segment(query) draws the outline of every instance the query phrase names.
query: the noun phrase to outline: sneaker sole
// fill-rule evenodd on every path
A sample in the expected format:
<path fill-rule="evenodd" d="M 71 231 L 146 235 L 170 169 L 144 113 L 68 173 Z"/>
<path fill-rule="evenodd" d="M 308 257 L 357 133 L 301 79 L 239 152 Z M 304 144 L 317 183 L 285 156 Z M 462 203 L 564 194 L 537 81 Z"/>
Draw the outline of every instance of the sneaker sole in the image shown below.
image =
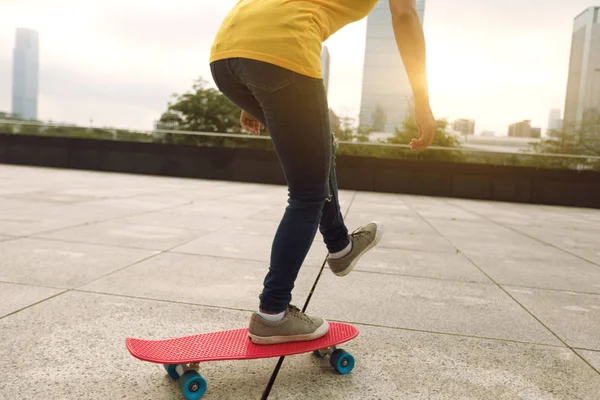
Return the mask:
<path fill-rule="evenodd" d="M 375 240 L 361 252 L 357 256 L 345 270 L 333 274 L 337 276 L 342 277 L 348 275 L 352 271 L 359 260 L 366 252 L 370 250 L 378 244 L 381 239 L 383 235 L 383 224 L 376 221 L 372 221 L 377 225 L 377 229 L 376 233 Z"/>
<path fill-rule="evenodd" d="M 294 342 L 315 340 L 327 334 L 329 327 L 328 322 L 324 320 L 324 323 L 312 333 L 299 335 L 279 336 L 271 336 L 267 337 L 257 336 L 250 333 L 248 335 L 252 343 L 259 345 L 267 345 L 285 343 L 290 342 Z"/>

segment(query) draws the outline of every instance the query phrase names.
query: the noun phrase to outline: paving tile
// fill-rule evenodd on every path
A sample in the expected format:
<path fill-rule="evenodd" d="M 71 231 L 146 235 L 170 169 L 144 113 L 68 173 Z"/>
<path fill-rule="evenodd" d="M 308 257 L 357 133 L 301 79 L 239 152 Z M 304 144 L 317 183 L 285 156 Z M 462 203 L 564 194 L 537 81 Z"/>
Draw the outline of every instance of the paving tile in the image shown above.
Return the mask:
<path fill-rule="evenodd" d="M 2 302 L 0 302 L 0 318 L 8 314 L 12 313 L 50 297 L 62 292 L 58 289 L 22 285 L 0 282 L 0 298 L 2 298 Z"/>
<path fill-rule="evenodd" d="M 504 227 L 487 222 L 450 221 L 440 220 L 430 220 L 432 224 L 439 233 L 461 251 L 469 255 L 506 258 L 504 257 L 519 258 L 551 259 L 565 255 L 562 251 Z"/>
<path fill-rule="evenodd" d="M 600 267 L 565 253 L 561 255 L 552 250 L 550 255 L 542 259 L 531 258 L 491 257 L 485 256 L 469 255 L 470 259 L 497 282 L 502 284 L 528 287 L 596 293 L 600 294 Z"/>
<path fill-rule="evenodd" d="M 411 209 L 422 217 L 429 220 L 432 219 L 470 221 L 479 221 L 483 219 L 476 214 L 468 211 L 459 207 L 454 206 L 445 202 L 441 203 L 432 203 L 428 201 L 423 203 L 422 201 L 416 202 L 409 200 L 407 202 Z"/>
<path fill-rule="evenodd" d="M 275 222 L 279 223 L 284 215 L 287 204 L 288 203 L 284 202 L 279 205 L 273 206 L 258 213 L 250 217 L 251 219 L 263 221 Z M 349 198 L 340 198 L 340 207 L 343 215 L 346 211 L 349 205 Z"/>
<path fill-rule="evenodd" d="M 333 372 L 326 358 L 321 360 L 309 355 L 286 357 L 269 399 L 345 399 L 478 400 L 482 399 L 595 400 L 600 390 L 600 376 L 569 349 L 563 348 L 469 338 L 364 326 L 358 325 L 359 337 L 341 346 L 355 357 L 355 367 L 349 375 L 339 375 Z"/>
<path fill-rule="evenodd" d="M 429 252 L 405 250 L 376 247 L 365 254 L 355 268 L 356 270 L 394 274 L 418 276 L 431 278 L 455 280 L 470 282 L 492 283 L 489 279 L 467 259 L 461 254 L 429 253 Z"/>
<path fill-rule="evenodd" d="M 16 199 L 32 201 L 51 203 L 66 204 L 70 204 L 98 200 L 98 197 L 88 196 L 84 196 L 73 194 L 64 193 L 53 191 L 38 191 L 34 192 L 21 193 L 9 196 L 9 198 Z"/>
<path fill-rule="evenodd" d="M 600 295 L 581 294 L 570 292 L 560 292 L 537 289 L 507 288 L 508 291 L 533 314 L 570 346 L 600 351 L 600 307 Z"/>
<path fill-rule="evenodd" d="M 136 299 L 70 292 L 0 320 L 1 339 L 0 344 L 0 373 L 3 378 L 0 382 L 0 392 L 4 398 L 35 399 L 53 398 L 74 399 L 183 399 L 177 383 L 168 378 L 162 366 L 136 360 L 126 351 L 125 337 L 164 338 L 243 327 L 247 324 L 250 313 Z M 228 361 L 201 364 L 201 373 L 208 383 L 207 399 L 259 398 L 276 363 L 275 359 L 244 361 Z M 35 320 L 35 330 L 31 325 Z"/>
<path fill-rule="evenodd" d="M 600 372 L 600 351 L 596 351 L 582 350 L 577 349 L 576 351 L 590 363 L 596 370 Z"/>
<path fill-rule="evenodd" d="M 386 204 L 402 205 L 407 206 L 405 199 L 408 197 L 405 195 L 393 193 L 382 193 L 374 192 L 356 191 L 354 195 L 353 204 L 369 203 Z"/>
<path fill-rule="evenodd" d="M 372 221 L 377 221 L 383 224 L 384 232 L 389 233 L 420 233 L 430 235 L 438 235 L 436 231 L 423 219 L 413 214 L 403 214 L 389 215 L 377 213 L 376 211 L 366 212 L 356 212 L 351 209 L 345 219 L 346 224 L 351 231 Z"/>
<path fill-rule="evenodd" d="M 595 230 L 555 229 L 550 229 L 538 227 L 520 227 L 518 230 L 528 235 L 567 251 L 576 254 L 593 262 L 600 264 L 600 223 Z"/>
<path fill-rule="evenodd" d="M 4 216 L 11 211 L 14 210 L 24 209 L 51 205 L 53 204 L 38 201 L 28 200 L 24 200 L 20 198 L 7 195 L 3 195 L 6 197 L 0 197 L 0 209 L 2 209 Z M 3 196 L 1 192 L 0 191 L 0 196 Z"/>
<path fill-rule="evenodd" d="M 560 345 L 560 341 L 556 338 L 500 289 L 496 285 L 436 280 L 421 278 L 367 273 L 356 271 L 344 278 L 336 277 L 326 270 L 311 300 L 311 310 L 327 319 L 448 333 L 513 340 L 535 343 Z"/>
<path fill-rule="evenodd" d="M 228 220 L 229 224 L 223 224 L 218 230 L 219 234 L 236 235 L 259 235 L 266 236 L 272 239 L 275 235 L 280 222 L 265 221 L 250 219 L 242 219 L 240 220 Z"/>
<path fill-rule="evenodd" d="M 12 236 L 0 235 L 0 241 L 5 241 L 14 239 L 15 237 Z"/>
<path fill-rule="evenodd" d="M 244 309 L 253 309 L 258 306 L 258 296 L 261 291 L 264 278 L 268 270 L 268 264 L 259 262 L 169 253 L 165 253 L 82 287 L 82 290 L 147 298 Z M 302 306 L 318 272 L 317 268 L 301 268 L 293 294 L 293 303 Z"/>
<path fill-rule="evenodd" d="M 91 202 L 90 205 L 107 206 L 117 208 L 132 209 L 139 212 L 146 211 L 155 211 L 170 207 L 182 206 L 191 204 L 191 200 L 176 198 L 178 197 L 173 196 L 150 194 L 144 194 L 126 198 L 114 198 Z"/>
<path fill-rule="evenodd" d="M 129 217 L 120 218 L 119 223 L 135 225 L 146 225 L 159 226 L 188 229 L 199 230 L 211 232 L 219 230 L 238 221 L 221 216 L 212 216 L 197 214 L 182 214 L 173 209 L 156 212 L 151 212 Z"/>
<path fill-rule="evenodd" d="M 569 248 L 568 251 L 584 259 L 594 263 L 599 266 L 600 266 L 600 249 L 591 249 L 573 248 Z"/>
<path fill-rule="evenodd" d="M 349 209 L 350 213 L 364 213 L 376 211 L 378 213 L 388 215 L 414 215 L 413 211 L 408 206 L 402 202 L 385 202 L 376 200 L 370 201 L 362 201 L 360 196 L 357 195 L 357 198 L 352 203 Z"/>
<path fill-rule="evenodd" d="M 281 205 L 286 206 L 288 197 L 288 191 L 286 186 L 273 186 L 265 185 L 258 190 L 253 192 L 246 192 L 231 194 L 221 198 L 220 201 L 247 204 L 269 205 L 274 206 Z"/>
<path fill-rule="evenodd" d="M 268 262 L 270 262 L 271 250 L 274 236 L 247 234 L 237 234 L 221 232 L 211 233 L 171 250 L 171 252 L 202 255 Z M 324 246 L 318 247 L 322 243 L 317 236 L 310 251 L 305 260 L 304 265 L 320 266 L 327 254 Z"/>
<path fill-rule="evenodd" d="M 83 222 L 77 220 L 73 220 L 57 217 L 40 217 L 32 215 L 33 216 L 15 216 L 8 213 L 0 215 L 0 234 L 15 236 L 24 236 L 75 226 L 79 225 Z"/>
<path fill-rule="evenodd" d="M 166 250 L 203 236 L 209 232 L 201 229 L 188 229 L 164 226 L 152 225 L 144 225 L 130 224 L 119 221 L 110 221 L 102 223 L 91 224 L 38 235 L 39 237 L 48 239 L 100 244 L 157 250 Z"/>
<path fill-rule="evenodd" d="M 0 280 L 26 284 L 68 288 L 72 288 L 148 257 L 157 253 L 152 251 L 132 249 L 46 240 L 22 238 L 0 243 Z"/>
<path fill-rule="evenodd" d="M 36 207 L 26 207 L 9 210 L 6 215 L 1 219 L 18 219 L 22 220 L 26 219 L 35 220 L 63 220 L 82 223 L 86 223 L 139 214 L 141 211 L 133 207 L 121 207 L 108 205 L 101 202 L 84 202 L 84 203 L 48 205 L 41 204 Z"/>
<path fill-rule="evenodd" d="M 599 218 L 600 211 L 596 210 L 581 209 L 570 207 L 547 206 L 535 204 L 504 203 L 502 202 L 486 202 L 473 200 L 449 199 L 448 202 L 478 214 L 487 219 L 500 224 L 518 229 L 520 227 L 543 227 L 581 229 L 597 229 L 597 224 L 594 223 L 594 218 Z"/>
<path fill-rule="evenodd" d="M 385 232 L 378 246 L 382 247 L 412 250 L 430 252 L 454 253 L 458 252 L 455 246 L 442 236 L 436 233 L 426 233 L 412 232 Z"/>
<path fill-rule="evenodd" d="M 273 208 L 273 206 L 262 204 L 247 204 L 221 201 L 219 200 L 212 200 L 208 201 L 204 201 L 185 206 L 174 208 L 168 211 L 173 215 L 188 216 L 195 216 L 193 215 L 216 217 L 221 217 L 235 220 L 249 218 L 263 211 Z"/>

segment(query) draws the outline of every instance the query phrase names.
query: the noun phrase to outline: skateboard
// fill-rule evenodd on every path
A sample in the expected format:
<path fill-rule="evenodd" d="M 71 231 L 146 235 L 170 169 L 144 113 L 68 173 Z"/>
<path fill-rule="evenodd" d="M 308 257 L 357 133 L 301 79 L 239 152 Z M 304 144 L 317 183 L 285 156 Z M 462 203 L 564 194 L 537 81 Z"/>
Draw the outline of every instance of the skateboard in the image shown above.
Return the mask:
<path fill-rule="evenodd" d="M 244 360 L 286 356 L 312 352 L 316 357 L 330 356 L 330 364 L 334 370 L 341 374 L 348 374 L 353 369 L 355 362 L 353 356 L 345 351 L 335 346 L 354 339 L 358 334 L 358 330 L 351 325 L 329 321 L 329 329 L 326 335 L 316 340 L 268 345 L 257 345 L 252 343 L 248 337 L 248 328 L 208 333 L 163 340 L 146 340 L 131 338 L 126 338 L 126 345 L 131 355 L 141 360 L 163 365 L 168 375 L 178 381 L 179 386 L 187 400 L 200 400 L 207 390 L 207 382 L 198 372 L 200 362 L 227 360 Z"/>

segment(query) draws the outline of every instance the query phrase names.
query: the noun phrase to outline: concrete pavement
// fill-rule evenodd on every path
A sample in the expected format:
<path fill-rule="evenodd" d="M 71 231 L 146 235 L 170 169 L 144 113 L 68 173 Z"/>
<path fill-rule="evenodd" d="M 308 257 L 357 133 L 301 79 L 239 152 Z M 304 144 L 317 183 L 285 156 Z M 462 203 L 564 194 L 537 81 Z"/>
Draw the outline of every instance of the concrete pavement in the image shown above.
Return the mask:
<path fill-rule="evenodd" d="M 600 210 L 342 191 L 340 195 L 349 230 L 375 219 L 384 222 L 387 231 L 379 247 L 368 254 L 348 277 L 338 278 L 325 269 L 307 310 L 326 319 L 353 323 L 361 335 L 343 347 L 355 356 L 357 364 L 351 375 L 337 376 L 325 362 L 307 354 L 286 358 L 271 394 L 271 399 L 599 399 L 600 388 Z M 160 338 L 243 327 L 255 307 L 268 262 L 272 237 L 285 207 L 286 189 L 279 186 L 0 165 L 0 399 L 183 399 L 181 392 L 160 367 L 131 358 L 124 346 L 124 337 Z M 259 399 L 278 360 L 266 360 L 201 364 L 201 372 L 208 382 L 207 399 Z M 317 237 L 298 279 L 293 302 L 302 306 L 327 254 L 321 239 Z"/>

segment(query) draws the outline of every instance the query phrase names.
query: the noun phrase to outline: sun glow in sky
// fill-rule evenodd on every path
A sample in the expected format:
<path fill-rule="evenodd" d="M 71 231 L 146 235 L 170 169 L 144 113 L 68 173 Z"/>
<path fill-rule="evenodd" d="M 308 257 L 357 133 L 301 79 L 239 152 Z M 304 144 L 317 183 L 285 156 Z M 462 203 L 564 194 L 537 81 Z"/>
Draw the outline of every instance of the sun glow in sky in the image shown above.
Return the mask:
<path fill-rule="evenodd" d="M 165 109 L 171 93 L 187 91 L 194 79 L 201 76 L 212 84 L 207 61 L 210 45 L 221 20 L 236 0 L 102 0 L 3 0 L 0 6 L 0 111 L 10 111 L 11 69 L 15 27 L 29 27 L 40 31 L 41 57 L 39 112 L 41 119 L 87 124 L 93 119 L 95 125 L 148 129 Z M 474 0 L 427 0 L 425 14 L 429 79 L 433 111 L 437 117 L 477 119 L 477 131 L 492 130 L 501 135 L 506 134 L 508 123 L 531 118 L 535 126 L 546 127 L 549 109 L 564 107 L 573 18 L 591 4 L 586 0 L 505 0 L 501 2 Z M 346 27 L 327 41 L 331 56 L 330 105 L 338 114 L 357 117 L 359 111 L 366 24 L 364 20 Z"/>

